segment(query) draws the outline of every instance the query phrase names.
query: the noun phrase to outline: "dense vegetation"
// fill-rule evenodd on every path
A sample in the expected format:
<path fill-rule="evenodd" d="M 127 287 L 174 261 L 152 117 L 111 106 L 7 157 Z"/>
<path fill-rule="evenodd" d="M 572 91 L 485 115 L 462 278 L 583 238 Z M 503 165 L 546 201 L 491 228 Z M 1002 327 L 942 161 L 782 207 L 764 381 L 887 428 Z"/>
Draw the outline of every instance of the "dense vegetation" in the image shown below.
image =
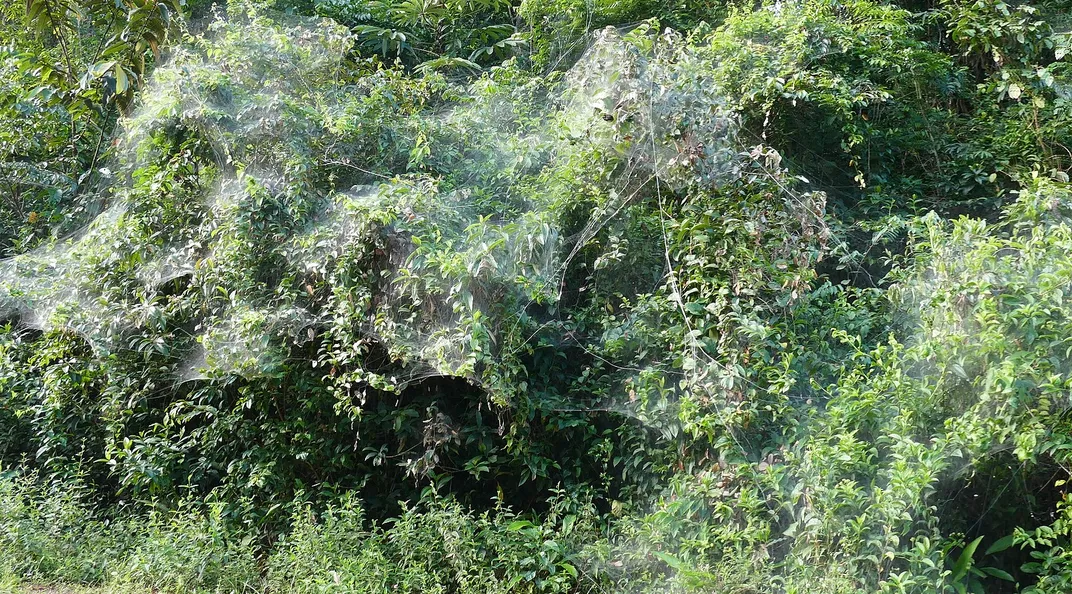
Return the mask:
<path fill-rule="evenodd" d="M 771 2 L 608 0 L 300 0 L 214 4 L 167 0 L 29 0 L 0 10 L 0 590 L 51 582 L 130 592 L 1072 592 L 1072 191 L 1072 2 L 801 0 Z"/>

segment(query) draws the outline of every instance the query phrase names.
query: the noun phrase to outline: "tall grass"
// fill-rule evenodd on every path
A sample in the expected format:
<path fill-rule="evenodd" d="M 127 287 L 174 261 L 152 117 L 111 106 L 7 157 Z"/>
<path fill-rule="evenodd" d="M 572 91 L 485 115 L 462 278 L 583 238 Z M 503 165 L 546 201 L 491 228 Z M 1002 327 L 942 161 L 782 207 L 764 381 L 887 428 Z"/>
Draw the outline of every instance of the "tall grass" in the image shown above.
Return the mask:
<path fill-rule="evenodd" d="M 432 496 L 381 525 L 367 520 L 357 499 L 345 496 L 338 504 L 317 512 L 306 504 L 295 504 L 287 532 L 270 536 L 243 523 L 222 504 L 190 505 L 171 510 L 152 509 L 110 516 L 95 512 L 80 489 L 38 484 L 31 476 L 0 477 L 0 591 L 17 591 L 21 584 L 57 584 L 94 587 L 109 592 L 272 592 L 307 593 L 323 592 L 504 593 L 510 592 L 553 593 L 576 591 L 582 579 L 583 547 L 599 539 L 593 506 L 563 496 L 541 522 L 528 521 L 505 507 L 476 514 L 453 500 Z"/>

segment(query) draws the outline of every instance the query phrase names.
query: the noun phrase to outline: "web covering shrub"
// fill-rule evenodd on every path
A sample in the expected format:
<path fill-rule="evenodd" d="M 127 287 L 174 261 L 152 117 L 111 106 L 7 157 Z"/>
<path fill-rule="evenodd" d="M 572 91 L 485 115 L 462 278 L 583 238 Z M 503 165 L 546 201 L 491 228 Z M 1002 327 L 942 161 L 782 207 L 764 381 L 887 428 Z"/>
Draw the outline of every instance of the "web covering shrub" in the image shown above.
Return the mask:
<path fill-rule="evenodd" d="M 0 336 L 0 460 L 41 475 L 36 488 L 17 478 L 2 483 L 4 570 L 15 577 L 177 591 L 583 591 L 960 592 L 1022 587 L 1058 592 L 1068 577 L 1063 479 L 1067 452 L 1068 185 L 1063 104 L 1065 42 L 1050 5 L 1030 10 L 946 3 L 924 16 L 890 5 L 809 1 L 727 10 L 723 22 L 678 34 L 650 20 L 594 32 L 570 54 L 582 29 L 580 6 L 556 23 L 545 4 L 522 3 L 537 65 L 562 57 L 562 71 L 540 75 L 487 52 L 464 81 L 445 62 L 386 66 L 393 26 L 418 26 L 421 44 L 447 43 L 437 26 L 495 6 L 428 9 L 417 24 L 382 2 L 348 26 L 237 7 L 173 50 L 122 125 L 88 225 L 0 263 L 0 301 L 8 323 Z M 590 6 L 609 24 L 651 13 L 641 2 Z M 691 9 L 669 7 L 672 18 L 688 22 Z M 73 483 L 84 496 L 48 494 Z M 465 39 L 441 57 L 461 59 Z M 951 31 L 939 44 L 928 27 Z"/>

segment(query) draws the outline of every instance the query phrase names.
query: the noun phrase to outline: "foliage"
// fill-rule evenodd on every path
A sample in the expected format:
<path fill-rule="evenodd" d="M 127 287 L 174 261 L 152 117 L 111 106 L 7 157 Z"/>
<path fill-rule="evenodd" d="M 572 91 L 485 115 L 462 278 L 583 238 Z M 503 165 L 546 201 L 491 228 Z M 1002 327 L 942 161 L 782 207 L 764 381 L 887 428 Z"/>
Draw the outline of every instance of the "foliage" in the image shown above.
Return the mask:
<path fill-rule="evenodd" d="M 161 57 L 162 46 L 181 26 L 181 4 L 171 0 L 73 3 L 62 0 L 36 0 L 6 5 L 0 11 L 0 30 L 5 43 L 0 46 L 0 167 L 0 179 L 5 186 L 0 204 L 4 220 L 0 233 L 4 253 L 19 252 L 45 238 L 55 226 L 67 233 L 96 214 L 93 205 L 99 181 L 111 173 L 101 165 L 106 161 L 109 143 L 118 115 L 131 106 L 135 91 L 146 82 L 148 64 Z"/>
<path fill-rule="evenodd" d="M 945 0 L 931 4 L 812 0 L 746 5 L 698 2 L 334 0 L 309 4 L 201 6 L 191 34 L 176 4 L 31 2 L 3 10 L 0 74 L 0 206 L 7 257 L 0 267 L 0 579 L 4 583 L 64 582 L 124 591 L 699 592 L 1063 592 L 1070 584 L 1068 479 L 1072 248 L 1067 4 Z"/>
<path fill-rule="evenodd" d="M 524 46 L 510 17 L 511 4 L 504 0 L 364 0 L 356 2 L 333 0 L 324 0 L 315 4 L 316 12 L 351 27 L 356 35 L 360 50 L 392 60 L 397 59 L 421 71 L 442 70 L 459 70 L 463 73 L 479 72 L 483 65 L 503 60 Z"/>

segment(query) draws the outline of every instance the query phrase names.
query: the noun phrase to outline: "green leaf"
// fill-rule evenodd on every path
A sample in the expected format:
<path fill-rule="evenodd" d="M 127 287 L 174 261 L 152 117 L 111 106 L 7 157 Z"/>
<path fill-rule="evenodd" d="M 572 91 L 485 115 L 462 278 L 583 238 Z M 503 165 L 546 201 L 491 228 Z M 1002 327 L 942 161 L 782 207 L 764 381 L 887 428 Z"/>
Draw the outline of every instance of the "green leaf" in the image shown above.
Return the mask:
<path fill-rule="evenodd" d="M 1000 569 L 992 567 L 982 567 L 982 571 L 989 576 L 1010 582 L 1016 582 L 1012 575 Z"/>
<path fill-rule="evenodd" d="M 117 65 L 117 61 L 107 61 L 105 62 L 100 62 L 92 66 L 89 71 L 90 76 L 95 79 L 99 78 L 105 74 L 110 70 Z"/>
<path fill-rule="evenodd" d="M 115 93 L 120 94 L 125 93 L 129 87 L 129 78 L 121 65 L 115 65 Z"/>
<path fill-rule="evenodd" d="M 984 554 L 989 555 L 1003 551 L 1009 548 L 1014 542 L 1014 538 L 1011 534 L 998 540 L 991 544 Z"/>
<path fill-rule="evenodd" d="M 665 552 L 657 551 L 653 551 L 651 554 L 665 563 L 671 568 L 680 570 L 684 567 L 684 563 L 678 558 Z"/>
<path fill-rule="evenodd" d="M 958 581 L 965 576 L 972 563 L 972 556 L 984 537 L 980 536 L 967 545 L 962 552 L 953 569 L 951 578 L 954 582 Z"/>

